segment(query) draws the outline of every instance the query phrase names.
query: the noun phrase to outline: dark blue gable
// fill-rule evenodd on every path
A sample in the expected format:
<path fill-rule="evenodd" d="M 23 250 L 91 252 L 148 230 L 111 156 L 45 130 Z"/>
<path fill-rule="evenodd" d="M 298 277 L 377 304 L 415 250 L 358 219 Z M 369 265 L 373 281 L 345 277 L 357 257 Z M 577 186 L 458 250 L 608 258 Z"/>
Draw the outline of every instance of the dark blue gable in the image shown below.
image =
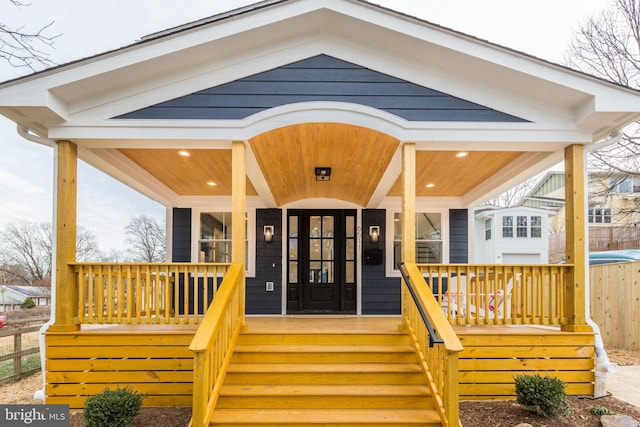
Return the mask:
<path fill-rule="evenodd" d="M 460 121 L 483 122 L 525 122 L 526 120 L 516 117 L 378 72 L 325 55 L 320 55 L 271 70 L 115 117 L 119 119 L 241 119 L 270 108 L 295 103 L 313 101 L 327 101 L 355 103 L 379 109 L 411 121 Z"/>

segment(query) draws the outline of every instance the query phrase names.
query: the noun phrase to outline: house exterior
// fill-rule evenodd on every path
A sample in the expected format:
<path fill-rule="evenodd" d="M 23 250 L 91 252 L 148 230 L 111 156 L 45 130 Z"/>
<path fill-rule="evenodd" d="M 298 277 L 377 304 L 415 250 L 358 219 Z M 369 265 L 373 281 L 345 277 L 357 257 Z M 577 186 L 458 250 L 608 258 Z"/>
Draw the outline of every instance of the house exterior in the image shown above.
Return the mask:
<path fill-rule="evenodd" d="M 475 235 L 473 239 L 475 243 L 474 263 L 485 264 L 497 263 L 514 264 L 549 264 L 549 219 L 554 213 L 547 210 L 522 207 L 501 208 L 491 207 L 482 207 L 475 210 Z"/>
<path fill-rule="evenodd" d="M 9 311 L 19 309 L 27 298 L 31 298 L 36 306 L 45 306 L 50 305 L 51 299 L 51 289 L 48 287 L 32 286 L 10 285 L 4 285 L 0 287 L 0 311 Z"/>
<path fill-rule="evenodd" d="M 590 171 L 588 179 L 588 198 L 587 219 L 589 230 L 589 251 L 603 251 L 619 249 L 635 249 L 640 247 L 640 231 L 637 226 L 640 213 L 640 187 L 636 178 L 616 173 L 597 171 Z M 565 188 L 564 183 L 564 172 L 551 170 L 545 173 L 537 183 L 522 200 L 521 206 L 549 209 L 555 212 L 555 216 L 551 218 L 551 243 L 552 261 L 558 261 L 564 257 L 564 230 L 565 220 L 564 197 Z"/>
<path fill-rule="evenodd" d="M 570 394 L 594 393 L 594 338 L 585 303 L 584 193 L 584 151 L 640 116 L 639 93 L 361 0 L 269 0 L 145 37 L 137 44 L 0 85 L 0 112 L 17 123 L 19 132 L 29 140 L 54 146 L 57 171 L 55 313 L 46 333 L 46 400 L 81 407 L 85 398 L 107 384 L 131 383 L 147 394 L 146 405 L 193 405 L 194 426 L 217 420 L 215 409 L 230 363 L 243 356 L 235 351 L 263 339 L 246 336 L 264 319 L 244 316 L 258 314 L 305 333 L 279 330 L 273 335 L 309 344 L 306 334 L 321 330 L 329 315 L 352 316 L 360 329 L 370 316 L 395 316 L 417 352 L 442 425 L 457 425 L 457 399 L 513 397 L 513 370 L 553 371 L 571 382 Z M 480 203 L 559 162 L 564 160 L 567 215 L 567 264 L 537 266 L 469 263 L 475 235 L 473 211 Z M 168 262 L 157 264 L 76 263 L 75 254 L 77 158 L 105 172 L 167 207 Z M 554 331 L 506 328 L 510 325 L 553 324 Z M 464 326 L 491 327 L 480 334 Z M 268 377 L 274 381 L 289 376 L 284 373 Z M 302 376 L 313 384 L 315 373 Z M 335 402 L 311 397 L 305 401 Z M 379 338 L 386 343 L 399 338 Z"/>

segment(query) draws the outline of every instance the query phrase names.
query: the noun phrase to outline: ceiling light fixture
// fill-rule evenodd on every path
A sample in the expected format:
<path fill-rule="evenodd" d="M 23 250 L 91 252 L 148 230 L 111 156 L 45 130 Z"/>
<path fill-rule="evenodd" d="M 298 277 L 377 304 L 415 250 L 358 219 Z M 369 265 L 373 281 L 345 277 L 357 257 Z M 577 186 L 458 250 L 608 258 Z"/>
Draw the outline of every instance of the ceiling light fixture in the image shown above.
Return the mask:
<path fill-rule="evenodd" d="M 191 153 L 185 150 L 179 150 L 177 154 L 183 157 L 190 157 L 191 155 Z"/>
<path fill-rule="evenodd" d="M 427 188 L 431 188 L 435 187 L 435 184 L 433 183 L 429 183 L 424 186 Z"/>
<path fill-rule="evenodd" d="M 208 187 L 209 186 L 213 186 L 212 187 L 217 185 L 214 181 L 211 181 L 207 182 Z"/>
<path fill-rule="evenodd" d="M 329 167 L 316 167 L 315 170 L 316 181 L 328 181 L 330 180 L 331 172 L 331 168 Z"/>
<path fill-rule="evenodd" d="M 463 152 L 458 152 L 456 155 L 457 158 L 463 158 L 467 156 L 468 156 L 469 153 L 465 151 L 461 151 Z"/>

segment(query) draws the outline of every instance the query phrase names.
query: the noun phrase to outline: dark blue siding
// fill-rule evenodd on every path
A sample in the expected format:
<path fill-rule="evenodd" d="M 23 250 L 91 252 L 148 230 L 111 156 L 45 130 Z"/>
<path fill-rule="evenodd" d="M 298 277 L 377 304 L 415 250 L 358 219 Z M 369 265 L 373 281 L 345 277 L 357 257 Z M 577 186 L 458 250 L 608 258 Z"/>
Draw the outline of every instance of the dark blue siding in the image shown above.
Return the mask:
<path fill-rule="evenodd" d="M 172 262 L 191 262 L 191 208 L 173 208 L 172 235 L 173 239 L 172 244 Z"/>
<path fill-rule="evenodd" d="M 449 211 L 450 249 L 450 263 L 468 263 L 468 209 L 453 209 Z"/>
<path fill-rule="evenodd" d="M 256 209 L 256 265 L 255 278 L 247 278 L 246 309 L 246 314 L 280 314 L 282 305 L 282 211 L 278 209 Z M 274 236 L 272 242 L 265 242 L 263 236 L 263 225 L 274 225 Z M 266 281 L 274 281 L 274 289 L 271 293 L 266 291 Z"/>
<path fill-rule="evenodd" d="M 382 262 L 378 265 L 367 265 L 363 259 L 362 268 L 362 314 L 367 315 L 394 315 L 400 313 L 400 278 L 396 277 L 388 278 L 385 271 L 385 236 L 386 210 L 366 209 L 362 211 L 362 245 L 363 255 L 367 250 L 374 249 L 378 249 L 382 250 Z M 380 236 L 377 243 L 371 242 L 368 231 L 371 225 L 380 226 Z"/>
<path fill-rule="evenodd" d="M 483 122 L 524 122 L 525 120 L 425 87 L 325 55 L 320 55 L 300 61 L 225 84 L 207 89 L 119 116 L 118 119 L 242 119 L 267 109 L 294 103 L 314 101 L 327 101 L 355 103 L 379 109 L 411 121 L 460 121 Z"/>

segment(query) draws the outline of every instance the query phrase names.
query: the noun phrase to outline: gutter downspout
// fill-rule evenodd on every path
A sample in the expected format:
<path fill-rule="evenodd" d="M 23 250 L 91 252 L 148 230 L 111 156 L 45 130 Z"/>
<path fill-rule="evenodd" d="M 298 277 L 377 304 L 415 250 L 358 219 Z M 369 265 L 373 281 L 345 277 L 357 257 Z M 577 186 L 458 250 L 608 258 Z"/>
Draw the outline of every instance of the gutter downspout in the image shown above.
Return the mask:
<path fill-rule="evenodd" d="M 599 326 L 595 323 L 591 317 L 590 310 L 591 306 L 590 301 L 590 269 L 587 262 L 585 276 L 585 318 L 586 322 L 592 329 L 595 334 L 594 339 L 594 343 L 596 358 L 595 374 L 594 393 L 595 398 L 607 396 L 606 387 L 606 382 L 607 374 L 616 372 L 617 366 L 610 361 L 604 346 Z M 621 139 L 623 134 L 619 129 L 604 141 L 591 145 L 585 152 L 585 157 L 590 152 L 603 147 L 618 143 Z M 589 242 L 589 226 L 586 222 L 585 227 L 586 242 Z M 588 261 L 589 246 L 585 244 L 585 259 Z M 588 172 L 585 176 L 584 188 L 588 189 Z M 587 206 L 585 206 L 584 218 L 588 217 Z"/>
<path fill-rule="evenodd" d="M 50 319 L 39 329 L 39 343 L 41 364 L 42 388 L 38 390 L 34 393 L 34 400 L 38 400 L 45 401 L 45 369 L 46 357 L 45 353 L 46 345 L 44 337 L 44 333 L 48 330 L 49 326 L 53 324 L 55 320 L 56 310 L 56 289 L 55 285 L 56 273 L 55 268 L 52 268 L 51 275 L 52 290 L 51 291 L 51 302 Z M 57 143 L 53 140 L 36 135 L 31 132 L 27 126 L 18 123 L 17 128 L 17 133 L 26 140 L 53 148 L 54 152 L 54 177 L 57 176 L 57 162 L 58 156 Z M 53 188 L 53 200 L 57 200 L 57 190 L 56 179 L 54 179 Z M 56 242 L 56 227 L 52 227 L 52 232 L 53 242 Z M 56 253 L 54 249 L 52 256 L 52 265 L 56 266 Z M 56 213 L 53 209 L 53 224 L 56 224 Z"/>

